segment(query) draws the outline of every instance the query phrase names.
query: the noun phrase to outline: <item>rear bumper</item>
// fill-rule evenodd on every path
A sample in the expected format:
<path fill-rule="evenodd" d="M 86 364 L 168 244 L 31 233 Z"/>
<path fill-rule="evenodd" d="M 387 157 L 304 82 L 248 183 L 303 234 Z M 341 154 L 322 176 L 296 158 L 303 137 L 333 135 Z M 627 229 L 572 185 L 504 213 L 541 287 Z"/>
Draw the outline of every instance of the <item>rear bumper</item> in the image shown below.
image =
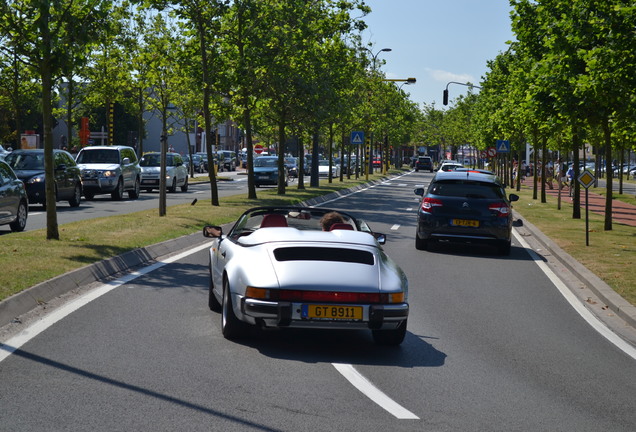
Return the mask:
<path fill-rule="evenodd" d="M 421 239 L 427 240 L 431 239 L 455 241 L 464 241 L 488 243 L 493 242 L 510 241 L 511 237 L 511 220 L 480 221 L 480 227 L 477 228 L 453 226 L 449 224 L 450 217 L 433 217 L 420 215 L 417 230 L 417 236 Z"/>
<path fill-rule="evenodd" d="M 241 298 L 241 310 L 244 315 L 251 318 L 267 327 L 312 328 L 355 329 L 395 329 L 408 318 L 409 308 L 408 303 L 388 304 L 345 305 L 349 306 L 363 306 L 363 320 L 319 320 L 302 318 L 301 311 L 302 303 L 266 301 L 246 298 Z"/>

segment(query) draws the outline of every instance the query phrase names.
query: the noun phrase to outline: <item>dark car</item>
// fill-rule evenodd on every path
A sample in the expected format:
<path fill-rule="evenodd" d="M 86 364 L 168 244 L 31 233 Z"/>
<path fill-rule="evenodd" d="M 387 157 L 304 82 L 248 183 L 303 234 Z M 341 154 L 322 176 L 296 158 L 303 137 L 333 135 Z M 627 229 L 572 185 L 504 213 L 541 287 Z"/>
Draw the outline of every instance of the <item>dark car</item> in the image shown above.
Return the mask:
<path fill-rule="evenodd" d="M 262 185 L 278 185 L 278 156 L 261 156 L 253 160 L 254 170 L 254 182 L 256 187 L 260 187 Z M 284 183 L 287 187 L 288 183 L 287 173 L 285 172 Z"/>
<path fill-rule="evenodd" d="M 432 158 L 428 156 L 419 156 L 415 162 L 415 171 L 417 172 L 420 170 L 427 170 L 432 173 L 434 169 L 433 164 Z"/>
<path fill-rule="evenodd" d="M 24 182 L 30 204 L 40 204 L 46 208 L 45 177 L 45 158 L 43 149 L 17 149 L 7 155 L 5 159 L 20 180 Z M 53 149 L 53 164 L 55 184 L 56 201 L 68 201 L 71 207 L 76 207 L 80 205 L 83 191 L 82 180 L 80 170 L 70 153 L 59 149 Z"/>
<path fill-rule="evenodd" d="M 235 152 L 228 150 L 220 150 L 217 152 L 217 156 L 219 163 L 219 171 L 236 171 L 238 164 Z"/>
<path fill-rule="evenodd" d="M 187 166 L 188 172 L 190 172 L 191 165 L 193 172 L 201 173 L 205 172 L 204 160 L 200 155 L 194 154 L 191 160 L 189 155 L 183 156 L 184 162 Z"/>
<path fill-rule="evenodd" d="M 292 157 L 285 157 L 285 161 L 284 162 L 290 178 L 297 178 L 299 173 L 298 172 L 298 167 L 296 158 Z"/>
<path fill-rule="evenodd" d="M 473 243 L 486 243 L 496 246 L 502 255 L 509 255 L 511 247 L 512 213 L 511 202 L 519 200 L 518 194 L 511 194 L 507 198 L 504 186 L 497 176 L 473 170 L 462 171 L 438 171 L 424 194 L 424 188 L 415 188 L 415 194 L 422 196 L 418 212 L 418 219 L 415 246 L 420 250 L 426 249 L 432 241 L 457 241 Z"/>
<path fill-rule="evenodd" d="M 26 189 L 23 182 L 18 179 L 16 175 L 8 164 L 0 160 L 0 225 L 9 224 L 12 231 L 22 231 L 25 229 L 28 215 L 28 199 Z"/>

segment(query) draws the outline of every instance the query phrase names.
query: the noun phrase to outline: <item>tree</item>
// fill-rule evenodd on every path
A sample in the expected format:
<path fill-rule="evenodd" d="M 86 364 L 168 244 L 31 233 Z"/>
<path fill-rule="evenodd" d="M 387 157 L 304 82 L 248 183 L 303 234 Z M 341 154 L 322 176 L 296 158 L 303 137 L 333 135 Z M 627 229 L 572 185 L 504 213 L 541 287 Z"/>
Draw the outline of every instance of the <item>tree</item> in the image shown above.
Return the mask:
<path fill-rule="evenodd" d="M 75 2 L 71 0 L 30 1 L 26 0 L 17 0 L 0 4 L 0 34 L 13 46 L 21 61 L 26 63 L 36 71 L 42 85 L 43 136 L 45 157 L 45 174 L 47 213 L 47 239 L 59 239 L 56 208 L 53 156 L 52 118 L 52 93 L 55 83 L 61 76 L 68 63 L 84 61 L 84 57 L 73 54 L 87 50 L 101 34 L 101 27 L 108 18 L 112 2 L 104 0 L 87 0 L 83 2 Z M 83 26 L 76 26 L 71 23 L 81 22 Z"/>

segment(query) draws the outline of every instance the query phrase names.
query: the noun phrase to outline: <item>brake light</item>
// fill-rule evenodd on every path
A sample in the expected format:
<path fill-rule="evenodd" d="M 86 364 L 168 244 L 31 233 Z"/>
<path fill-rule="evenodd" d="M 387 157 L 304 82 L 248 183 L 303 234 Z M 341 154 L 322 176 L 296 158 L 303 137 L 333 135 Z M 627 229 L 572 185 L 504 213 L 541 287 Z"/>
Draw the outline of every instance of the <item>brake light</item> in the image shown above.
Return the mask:
<path fill-rule="evenodd" d="M 510 213 L 510 207 L 504 202 L 501 202 L 497 203 L 493 203 L 489 204 L 489 210 L 496 213 L 497 217 L 507 217 Z"/>
<path fill-rule="evenodd" d="M 337 292 L 329 291 L 280 290 L 274 290 L 251 287 L 247 287 L 246 293 L 246 297 L 265 300 L 278 301 L 307 302 L 338 303 L 367 303 L 376 304 L 399 303 L 404 302 L 405 294 L 401 292 L 389 294 L 379 293 Z"/>
<path fill-rule="evenodd" d="M 439 207 L 443 206 L 443 204 L 441 200 L 433 198 L 427 197 L 425 197 L 422 201 L 421 206 L 421 210 L 424 212 L 428 213 L 432 213 L 434 207 Z"/>

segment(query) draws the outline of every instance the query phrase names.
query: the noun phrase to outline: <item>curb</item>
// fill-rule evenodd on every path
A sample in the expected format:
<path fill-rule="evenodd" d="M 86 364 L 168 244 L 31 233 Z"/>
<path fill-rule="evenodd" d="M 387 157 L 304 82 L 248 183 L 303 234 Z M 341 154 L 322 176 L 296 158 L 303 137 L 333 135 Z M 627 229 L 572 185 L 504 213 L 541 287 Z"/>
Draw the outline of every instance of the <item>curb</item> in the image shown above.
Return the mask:
<path fill-rule="evenodd" d="M 632 305 L 619 295 L 606 283 L 571 256 L 545 235 L 535 226 L 524 218 L 517 212 L 513 210 L 515 218 L 523 220 L 523 227 L 527 229 L 534 238 L 556 259 L 571 272 L 589 289 L 603 301 L 615 314 L 621 318 L 632 327 L 636 328 L 636 307 Z"/>
<path fill-rule="evenodd" d="M 169 240 L 146 247 L 133 250 L 117 256 L 82 267 L 33 286 L 0 302 L 0 327 L 10 323 L 19 316 L 24 314 L 44 305 L 53 299 L 59 296 L 86 285 L 97 282 L 103 282 L 121 274 L 142 266 L 155 262 L 158 258 L 174 254 L 182 250 L 208 241 L 199 232 Z"/>
<path fill-rule="evenodd" d="M 20 316 L 46 304 L 54 298 L 86 285 L 97 282 L 104 282 L 136 268 L 153 263 L 160 257 L 170 256 L 190 247 L 198 245 L 207 241 L 200 233 L 191 234 L 127 252 L 123 254 L 77 269 L 31 287 L 0 302 L 0 327 L 7 325 Z M 615 313 L 632 327 L 636 328 L 636 308 L 616 293 L 612 288 L 559 247 L 536 227 L 513 210 L 515 218 L 523 220 L 523 227 L 547 250 Z M 383 179 L 313 198 L 298 205 L 309 207 L 323 203 L 386 181 Z"/>
<path fill-rule="evenodd" d="M 104 282 L 142 266 L 152 264 L 160 257 L 166 257 L 177 253 L 188 248 L 209 241 L 199 232 L 194 233 L 145 247 L 136 249 L 114 257 L 91 264 L 58 276 L 38 284 L 12 296 L 0 302 L 0 327 L 7 325 L 20 316 L 45 305 L 53 299 L 81 287 L 97 282 Z M 319 204 L 381 182 L 377 180 L 365 184 L 313 198 L 299 204 L 307 207 Z"/>

